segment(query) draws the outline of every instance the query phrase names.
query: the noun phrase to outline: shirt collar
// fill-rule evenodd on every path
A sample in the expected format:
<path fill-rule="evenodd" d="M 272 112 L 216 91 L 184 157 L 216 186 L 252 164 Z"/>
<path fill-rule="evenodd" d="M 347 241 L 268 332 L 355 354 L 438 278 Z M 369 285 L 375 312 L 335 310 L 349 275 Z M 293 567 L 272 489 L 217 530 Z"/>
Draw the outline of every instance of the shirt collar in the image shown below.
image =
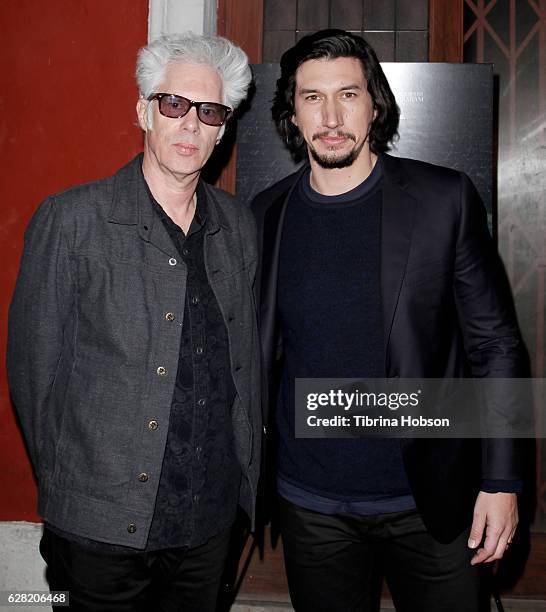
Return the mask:
<path fill-rule="evenodd" d="M 151 202 L 149 190 L 142 172 L 142 163 L 143 157 L 142 152 L 119 171 L 114 178 L 114 187 L 112 204 L 108 220 L 113 223 L 136 225 L 140 228 L 145 227 L 151 231 L 154 221 L 157 217 Z M 207 225 L 207 233 L 215 233 L 221 228 L 228 231 L 232 231 L 231 226 L 222 208 L 222 194 L 200 179 L 197 188 L 198 205 L 202 202 L 206 208 L 200 206 L 199 213 L 199 221 Z M 149 235 L 149 231 L 141 232 L 142 237 L 147 240 Z"/>
<path fill-rule="evenodd" d="M 188 235 L 203 229 L 206 225 L 208 210 L 206 195 L 199 181 L 196 193 L 196 206 L 195 213 L 188 232 Z M 151 207 L 155 210 L 155 212 L 172 231 L 182 232 L 182 229 L 173 221 L 154 197 L 143 176 L 142 177 Z"/>

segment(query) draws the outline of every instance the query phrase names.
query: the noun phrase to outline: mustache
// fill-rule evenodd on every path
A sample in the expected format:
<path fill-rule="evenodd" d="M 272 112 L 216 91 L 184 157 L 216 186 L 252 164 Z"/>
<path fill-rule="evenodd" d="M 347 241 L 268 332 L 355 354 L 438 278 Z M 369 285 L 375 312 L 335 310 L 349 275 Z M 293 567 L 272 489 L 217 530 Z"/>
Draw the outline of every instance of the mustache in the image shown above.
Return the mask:
<path fill-rule="evenodd" d="M 323 137 L 342 137 L 347 138 L 356 142 L 356 136 L 352 133 L 340 131 L 339 129 L 335 131 L 325 131 L 318 133 L 314 134 L 312 138 L 312 142 Z"/>

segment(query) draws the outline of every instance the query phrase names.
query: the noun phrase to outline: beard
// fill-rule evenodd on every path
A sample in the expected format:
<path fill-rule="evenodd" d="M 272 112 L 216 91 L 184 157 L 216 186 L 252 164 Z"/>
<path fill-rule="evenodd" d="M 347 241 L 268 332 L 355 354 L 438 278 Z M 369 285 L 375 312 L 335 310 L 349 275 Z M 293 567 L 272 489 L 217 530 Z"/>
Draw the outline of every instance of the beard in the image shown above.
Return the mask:
<path fill-rule="evenodd" d="M 311 143 L 308 143 L 308 149 L 312 158 L 323 168 L 328 169 L 336 169 L 348 167 L 352 165 L 358 157 L 367 139 L 366 137 L 358 146 L 356 145 L 348 152 L 340 155 L 336 153 L 336 149 L 332 148 L 329 152 L 324 153 L 320 153 L 315 149 Z M 353 134 L 339 132 L 335 135 L 344 136 L 356 142 L 356 139 Z M 318 134 L 313 137 L 313 140 L 320 138 L 323 134 Z"/>

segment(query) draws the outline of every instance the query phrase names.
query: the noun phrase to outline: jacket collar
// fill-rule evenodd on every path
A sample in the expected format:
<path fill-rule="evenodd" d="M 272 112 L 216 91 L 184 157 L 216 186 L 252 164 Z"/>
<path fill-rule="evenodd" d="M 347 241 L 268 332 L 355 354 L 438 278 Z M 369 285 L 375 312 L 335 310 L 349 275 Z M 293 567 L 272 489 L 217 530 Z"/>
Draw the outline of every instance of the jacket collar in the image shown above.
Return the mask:
<path fill-rule="evenodd" d="M 151 204 L 142 169 L 143 154 L 141 153 L 117 172 L 114 178 L 114 192 L 109 217 L 109 222 L 125 225 L 137 225 L 142 239 L 149 240 L 155 233 L 154 229 L 159 220 Z M 198 196 L 207 198 L 207 211 L 208 215 L 207 234 L 215 233 L 221 228 L 229 231 L 233 231 L 212 187 L 200 180 L 197 189 Z"/>
<path fill-rule="evenodd" d="M 145 187 L 141 169 L 143 154 L 141 153 L 118 171 L 114 176 L 114 190 L 109 217 L 109 222 L 125 225 L 134 225 L 138 224 L 139 212 L 139 203 L 148 199 Z"/>
<path fill-rule="evenodd" d="M 384 181 L 394 186 L 411 197 L 418 199 L 419 193 L 414 193 L 411 178 L 404 169 L 400 159 L 385 153 L 378 154 L 378 161 L 381 165 Z M 310 167 L 308 161 L 282 181 L 286 181 L 287 188 L 279 197 L 272 201 L 270 208 L 276 205 L 286 204 L 293 188 L 300 178 Z"/>
<path fill-rule="evenodd" d="M 207 201 L 208 227 L 208 234 L 217 232 L 220 228 L 229 232 L 233 232 L 233 228 L 226 215 L 219 200 L 220 194 L 223 192 L 220 192 L 201 180 L 198 187 L 198 198 L 202 192 Z"/>

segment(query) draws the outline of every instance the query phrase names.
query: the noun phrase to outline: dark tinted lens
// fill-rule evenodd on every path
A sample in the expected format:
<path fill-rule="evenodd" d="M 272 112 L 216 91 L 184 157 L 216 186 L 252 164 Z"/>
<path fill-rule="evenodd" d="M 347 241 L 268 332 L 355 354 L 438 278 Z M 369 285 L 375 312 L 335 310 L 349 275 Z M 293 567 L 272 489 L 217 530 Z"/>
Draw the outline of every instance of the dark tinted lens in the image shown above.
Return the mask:
<path fill-rule="evenodd" d="M 184 97 L 172 95 L 165 95 L 160 98 L 159 103 L 159 110 L 164 115 L 171 118 L 176 118 L 184 116 L 188 111 L 190 107 L 190 101 Z"/>
<path fill-rule="evenodd" d="M 215 103 L 201 103 L 199 107 L 199 119 L 204 123 L 213 126 L 220 126 L 226 119 L 228 112 L 225 106 Z"/>

